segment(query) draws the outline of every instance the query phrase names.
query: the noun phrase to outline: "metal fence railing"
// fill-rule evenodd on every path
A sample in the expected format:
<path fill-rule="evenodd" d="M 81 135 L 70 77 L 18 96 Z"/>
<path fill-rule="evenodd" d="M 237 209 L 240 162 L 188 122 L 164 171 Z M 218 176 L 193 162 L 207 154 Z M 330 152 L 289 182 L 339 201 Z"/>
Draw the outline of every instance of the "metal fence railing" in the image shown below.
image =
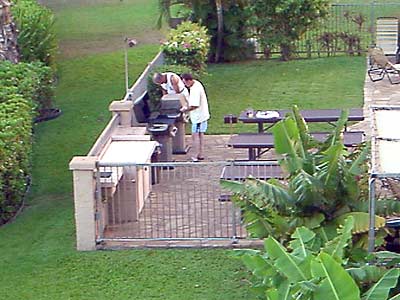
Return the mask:
<path fill-rule="evenodd" d="M 374 1 L 369 4 L 332 4 L 329 16 L 323 20 L 314 28 L 307 31 L 303 36 L 295 45 L 295 52 L 299 54 L 304 54 L 308 56 L 333 55 L 339 53 L 349 53 L 358 54 L 358 52 L 364 52 L 370 46 L 374 44 L 375 38 L 375 27 L 376 19 L 380 17 L 396 17 L 400 18 L 400 2 L 396 3 L 377 3 Z M 280 53 L 280 48 L 273 48 L 270 53 Z M 259 46 L 255 49 L 259 55 L 263 50 Z"/>
<path fill-rule="evenodd" d="M 240 211 L 231 201 L 229 192 L 222 189 L 220 185 L 220 178 L 242 180 L 249 175 L 265 179 L 265 174 L 276 174 L 271 171 L 277 169 L 277 163 L 269 161 L 250 162 L 164 163 L 154 163 L 142 165 L 100 165 L 97 174 L 97 237 L 98 241 L 107 240 L 139 239 L 156 240 L 203 239 L 227 239 L 248 238 L 243 225 Z M 223 172 L 227 169 L 231 170 L 229 174 Z M 232 170 L 237 170 L 232 178 Z"/>

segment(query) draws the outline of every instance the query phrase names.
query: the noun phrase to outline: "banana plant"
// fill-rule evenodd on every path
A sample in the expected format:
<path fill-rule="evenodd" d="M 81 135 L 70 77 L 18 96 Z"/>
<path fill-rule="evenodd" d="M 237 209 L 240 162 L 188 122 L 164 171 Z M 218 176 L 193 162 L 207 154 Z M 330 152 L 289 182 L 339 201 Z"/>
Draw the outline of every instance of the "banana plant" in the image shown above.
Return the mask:
<path fill-rule="evenodd" d="M 295 105 L 292 113 L 273 127 L 275 150 L 280 157 L 279 164 L 287 175 L 284 183 L 274 179 L 266 181 L 249 178 L 244 182 L 221 181 L 222 186 L 234 192 L 233 200 L 242 209 L 243 215 L 247 228 L 251 235 L 261 238 L 272 236 L 276 239 L 283 242 L 291 235 L 297 226 L 305 226 L 311 229 L 320 228 L 317 233 L 324 241 L 329 240 L 336 226 L 342 224 L 344 219 L 351 214 L 354 218 L 355 224 L 353 233 L 355 247 L 366 247 L 366 234 L 368 230 L 368 221 L 367 192 L 361 188 L 367 186 L 360 184 L 367 179 L 367 165 L 369 149 L 368 144 L 363 144 L 354 151 L 349 152 L 343 144 L 342 134 L 348 117 L 348 112 L 344 110 L 334 129 L 324 142 L 319 142 L 312 137 L 304 120 Z M 383 242 L 385 219 L 380 216 L 376 216 L 376 226 L 379 231 L 377 236 L 382 237 L 376 240 L 377 246 Z M 397 210 L 400 204 L 385 200 L 385 211 L 380 206 L 379 200 L 377 204 L 377 211 L 391 213 L 392 209 Z"/>
<path fill-rule="evenodd" d="M 275 300 L 289 299 L 318 300 L 332 299 L 337 300 L 370 300 L 374 299 L 385 300 L 392 300 L 399 299 L 400 295 L 393 295 L 393 289 L 396 285 L 400 273 L 398 269 L 386 269 L 382 267 L 363 264 L 356 267 L 350 265 L 345 255 L 345 250 L 351 242 L 351 234 L 354 224 L 353 216 L 348 216 L 342 227 L 337 228 L 334 238 L 319 245 L 314 242 L 317 237 L 315 232 L 305 227 L 297 227 L 286 247 L 272 237 L 266 239 L 264 245 L 264 251 L 254 250 L 241 250 L 237 253 L 245 264 L 253 273 L 253 287 L 255 292 L 260 299 Z M 390 257 L 391 253 L 387 253 L 385 258 Z M 398 260 L 400 256 L 393 258 Z"/>

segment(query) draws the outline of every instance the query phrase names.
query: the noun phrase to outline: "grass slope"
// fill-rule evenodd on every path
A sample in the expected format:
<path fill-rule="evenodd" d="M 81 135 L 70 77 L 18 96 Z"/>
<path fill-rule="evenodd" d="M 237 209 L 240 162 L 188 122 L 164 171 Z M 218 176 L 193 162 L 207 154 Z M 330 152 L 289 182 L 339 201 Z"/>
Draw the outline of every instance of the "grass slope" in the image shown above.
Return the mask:
<path fill-rule="evenodd" d="M 85 55 L 90 55 L 91 53 L 117 51 L 124 47 L 124 37 L 136 38 L 140 44 L 158 43 L 165 33 L 165 28 L 161 31 L 156 30 L 155 26 L 158 15 L 157 10 L 157 1 L 153 0 L 122 0 L 106 1 L 102 0 L 94 3 L 82 1 L 73 1 L 67 4 L 59 1 L 45 1 L 51 7 L 59 8 L 56 12 L 56 29 L 60 42 L 61 58 L 67 58 Z"/>

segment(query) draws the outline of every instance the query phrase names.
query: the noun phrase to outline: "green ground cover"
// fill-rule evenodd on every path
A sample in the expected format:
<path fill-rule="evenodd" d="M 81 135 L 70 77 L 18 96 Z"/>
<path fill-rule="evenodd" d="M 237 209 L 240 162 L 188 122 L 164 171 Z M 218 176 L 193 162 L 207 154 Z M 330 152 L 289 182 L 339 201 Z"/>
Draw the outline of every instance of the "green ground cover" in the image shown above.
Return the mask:
<path fill-rule="evenodd" d="M 55 1 L 48 0 L 44 2 L 54 9 L 56 14 L 56 29 L 60 42 L 60 53 L 62 58 L 67 58 L 85 55 L 89 55 L 93 53 L 117 51 L 123 48 L 123 41 L 125 37 L 135 38 L 141 44 L 156 44 L 163 37 L 166 30 L 165 26 L 161 31 L 155 29 L 157 17 L 157 1 L 140 0 L 86 1 L 79 1 L 75 0 L 71 2 Z"/>
<path fill-rule="evenodd" d="M 57 12 L 57 26 L 62 47 L 67 45 L 66 41 L 76 40 L 76 44 L 59 63 L 59 83 L 56 90 L 57 104 L 63 111 L 63 115 L 56 120 L 36 125 L 33 164 L 33 185 L 24 211 L 14 222 L 0 228 L 0 299 L 194 299 L 251 299 L 248 287 L 244 283 L 246 277 L 240 262 L 230 256 L 231 250 L 168 250 L 76 252 L 75 247 L 75 236 L 71 174 L 68 168 L 68 161 L 75 155 L 85 155 L 110 118 L 108 107 L 110 101 L 123 97 L 124 85 L 123 52 L 120 46 L 108 49 L 96 46 L 96 40 L 100 38 L 102 44 L 107 45 L 119 39 L 118 30 L 111 28 L 118 23 L 119 15 L 113 17 L 115 22 L 107 21 L 110 27 L 107 34 L 101 39 L 101 29 L 90 28 L 92 36 L 84 37 L 84 33 L 89 27 L 74 25 L 71 21 L 73 15 L 82 16 L 76 20 L 90 25 L 92 18 L 101 27 L 98 16 L 105 2 L 109 5 L 138 5 L 137 10 L 147 14 L 144 4 L 155 7 L 156 1 L 132 0 L 116 1 L 51 1 Z M 341 57 L 325 59 L 302 60 L 285 63 L 274 61 L 262 61 L 210 66 L 208 76 L 203 79 L 210 97 L 211 112 L 210 133 L 228 133 L 229 129 L 222 124 L 222 116 L 227 113 L 237 113 L 250 106 L 262 109 L 286 108 L 295 103 L 302 108 L 348 107 L 361 106 L 365 60 L 361 57 Z M 131 82 L 137 77 L 158 51 L 158 45 L 145 42 L 129 51 Z M 134 26 L 129 36 L 156 36 L 160 34 L 149 27 L 147 33 L 139 26 Z M 252 130 L 251 127 L 238 127 L 239 131 Z M 117 9 L 123 19 L 124 11 Z"/>
<path fill-rule="evenodd" d="M 213 65 L 208 68 L 209 75 L 203 80 L 208 92 L 211 110 L 210 133 L 229 133 L 228 125 L 222 125 L 223 115 L 230 113 L 237 114 L 249 107 L 261 110 L 286 109 L 295 104 L 301 109 L 336 108 L 362 107 L 363 93 L 362 87 L 365 74 L 365 57 L 355 57 L 343 56 L 339 57 L 292 61 L 284 63 L 277 61 L 257 61 L 233 64 Z M 234 132 L 256 131 L 256 125 L 244 124 L 236 124 Z"/>

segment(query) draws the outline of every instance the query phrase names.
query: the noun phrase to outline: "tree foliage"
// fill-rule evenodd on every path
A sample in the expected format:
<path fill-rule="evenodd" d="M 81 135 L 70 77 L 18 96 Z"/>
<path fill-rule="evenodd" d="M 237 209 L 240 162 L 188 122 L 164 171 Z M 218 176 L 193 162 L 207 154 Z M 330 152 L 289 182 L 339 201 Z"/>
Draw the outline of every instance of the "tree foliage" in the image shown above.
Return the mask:
<path fill-rule="evenodd" d="M 262 45 L 267 50 L 276 46 L 280 46 L 281 56 L 281 60 L 289 60 L 292 56 L 295 49 L 295 42 L 300 39 L 303 34 L 309 29 L 318 24 L 319 20 L 328 15 L 329 0 L 272 0 L 268 1 L 260 0 L 250 0 L 251 18 L 249 22 L 250 26 L 255 28 L 256 34 Z"/>
<path fill-rule="evenodd" d="M 57 49 L 57 42 L 54 27 L 54 15 L 49 9 L 39 4 L 34 0 L 16 0 L 15 4 L 12 8 L 13 15 L 19 31 L 18 38 L 18 43 L 22 62 L 32 62 L 38 60 L 55 69 L 55 56 Z"/>

